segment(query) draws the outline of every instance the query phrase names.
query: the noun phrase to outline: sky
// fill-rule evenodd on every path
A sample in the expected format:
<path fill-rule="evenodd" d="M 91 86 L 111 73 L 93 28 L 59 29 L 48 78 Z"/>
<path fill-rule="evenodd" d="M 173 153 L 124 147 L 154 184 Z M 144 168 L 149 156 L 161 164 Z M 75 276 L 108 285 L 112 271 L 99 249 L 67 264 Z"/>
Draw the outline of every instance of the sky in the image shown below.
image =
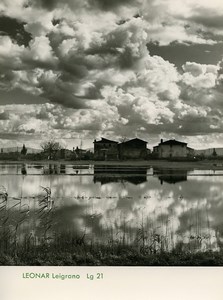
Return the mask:
<path fill-rule="evenodd" d="M 24 142 L 28 147 L 39 148 L 44 140 L 55 139 L 68 148 L 79 146 L 92 149 L 94 140 L 103 137 L 119 141 L 136 137 L 146 140 L 150 149 L 162 139 L 166 140 L 174 138 L 188 143 L 190 147 L 197 149 L 223 147 L 223 0 L 64 0 L 1 0 L 0 5 L 0 147 L 21 146 Z"/>

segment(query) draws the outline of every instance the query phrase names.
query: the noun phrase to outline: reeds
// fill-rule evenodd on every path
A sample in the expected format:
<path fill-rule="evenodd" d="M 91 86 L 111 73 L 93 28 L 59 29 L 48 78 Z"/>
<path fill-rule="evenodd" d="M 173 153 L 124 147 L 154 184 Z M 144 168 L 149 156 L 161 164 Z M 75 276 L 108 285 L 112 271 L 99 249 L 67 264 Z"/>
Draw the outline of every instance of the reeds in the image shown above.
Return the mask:
<path fill-rule="evenodd" d="M 1 257 L 5 258 L 0 263 L 17 265 L 22 264 L 83 264 L 87 265 L 108 264 L 114 262 L 122 264 L 120 259 L 128 259 L 128 263 L 133 264 L 133 256 L 143 264 L 142 258 L 148 263 L 148 257 L 155 261 L 155 257 L 160 259 L 172 254 L 181 256 L 204 251 L 208 253 L 216 250 L 216 246 L 212 249 L 211 235 L 213 235 L 210 226 L 210 219 L 208 215 L 208 211 L 206 208 L 207 231 L 202 231 L 203 225 L 201 215 L 198 205 L 195 210 L 189 208 L 188 231 L 187 236 L 173 229 L 174 213 L 167 215 L 162 214 L 159 221 L 152 216 L 145 215 L 142 211 L 139 224 L 134 224 L 126 219 L 126 215 L 120 215 L 112 225 L 110 219 L 104 227 L 99 228 L 97 232 L 88 232 L 86 227 L 79 231 L 72 228 L 63 231 L 57 221 L 57 215 L 59 212 L 55 204 L 50 187 L 41 187 L 42 193 L 37 197 L 33 197 L 34 207 L 30 204 L 24 203 L 25 197 L 15 198 L 10 198 L 7 191 L 4 187 L 0 187 L 0 214 L 1 218 L 0 227 L 0 251 Z M 85 218 L 89 218 L 91 229 L 98 227 L 100 223 L 99 221 L 103 216 L 97 212 L 92 207 L 91 212 L 86 212 Z M 218 233 L 215 233 L 218 244 L 218 250 L 222 247 Z"/>

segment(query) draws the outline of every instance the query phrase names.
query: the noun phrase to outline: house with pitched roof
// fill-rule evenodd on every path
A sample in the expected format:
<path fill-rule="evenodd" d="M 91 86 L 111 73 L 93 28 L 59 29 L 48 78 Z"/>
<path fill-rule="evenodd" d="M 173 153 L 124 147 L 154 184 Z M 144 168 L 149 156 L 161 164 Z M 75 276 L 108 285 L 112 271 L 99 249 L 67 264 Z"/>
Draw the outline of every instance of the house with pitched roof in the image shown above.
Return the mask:
<path fill-rule="evenodd" d="M 119 158 L 119 159 L 123 160 L 128 159 L 145 159 L 147 156 L 147 142 L 142 140 L 138 138 L 134 138 L 134 139 L 129 140 L 118 144 Z"/>
<path fill-rule="evenodd" d="M 156 145 L 153 149 L 153 153 L 156 157 L 161 158 L 183 158 L 188 156 L 188 150 L 187 143 L 181 142 L 174 139 L 165 141 L 165 143 L 161 138 L 161 140 L 157 147 Z"/>
<path fill-rule="evenodd" d="M 94 159 L 97 160 L 117 160 L 118 158 L 118 142 L 104 138 L 101 138 L 101 140 L 97 141 L 95 139 L 94 144 Z"/>

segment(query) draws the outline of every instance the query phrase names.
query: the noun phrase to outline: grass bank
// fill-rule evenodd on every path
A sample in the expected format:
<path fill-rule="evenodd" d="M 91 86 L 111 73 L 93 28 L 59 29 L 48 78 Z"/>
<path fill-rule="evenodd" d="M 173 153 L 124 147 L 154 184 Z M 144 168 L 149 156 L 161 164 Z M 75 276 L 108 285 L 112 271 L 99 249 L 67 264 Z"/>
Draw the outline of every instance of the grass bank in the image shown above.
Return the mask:
<path fill-rule="evenodd" d="M 30 164 L 41 165 L 46 164 L 59 165 L 59 164 L 79 166 L 88 165 L 94 165 L 98 166 L 102 165 L 111 166 L 127 166 L 132 167 L 130 166 L 138 167 L 136 166 L 153 167 L 159 167 L 165 169 L 165 168 L 191 170 L 191 169 L 204 170 L 223 170 L 223 161 L 217 160 L 213 160 L 191 161 L 178 161 L 156 160 L 137 160 L 115 161 L 100 161 L 84 160 L 80 161 L 52 160 L 45 160 L 35 161 L 29 160 L 9 161 L 0 161 L 0 164 Z"/>
<path fill-rule="evenodd" d="M 66 250 L 60 247 L 56 248 L 53 244 L 49 246 L 41 246 L 28 249 L 24 248 L 18 249 L 15 255 L 7 253 L 1 253 L 0 258 L 0 265 L 23 266 L 223 266 L 223 252 L 212 252 L 212 251 L 192 253 L 188 252 L 179 252 L 175 250 L 169 253 L 168 252 L 150 253 L 145 250 L 140 250 L 127 246 L 122 246 L 114 248 L 103 246 L 73 246 Z"/>

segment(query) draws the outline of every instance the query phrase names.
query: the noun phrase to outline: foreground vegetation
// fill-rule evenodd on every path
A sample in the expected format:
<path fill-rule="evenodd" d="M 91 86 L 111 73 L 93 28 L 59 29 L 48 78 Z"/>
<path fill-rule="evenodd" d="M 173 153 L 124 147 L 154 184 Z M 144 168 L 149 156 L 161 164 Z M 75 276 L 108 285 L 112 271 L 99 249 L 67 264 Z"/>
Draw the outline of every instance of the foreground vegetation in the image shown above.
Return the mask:
<path fill-rule="evenodd" d="M 120 238 L 113 232 L 106 232 L 101 241 L 97 240 L 94 236 L 88 236 L 84 233 L 70 232 L 69 231 L 61 232 L 56 224 L 54 216 L 57 211 L 49 188 L 42 187 L 43 193 L 39 198 L 35 200 L 36 210 L 31 210 L 28 204 L 22 202 L 22 198 L 13 198 L 13 204 L 9 205 L 10 200 L 7 192 L 5 188 L 1 186 L 0 193 L 0 265 L 34 266 L 111 266 L 223 266 L 223 251 L 221 242 L 219 240 L 217 246 L 218 251 L 212 250 L 210 240 L 210 234 L 202 234 L 198 225 L 196 235 L 191 234 L 189 243 L 185 244 L 181 241 L 175 243 L 171 237 L 173 234 L 166 226 L 166 234 L 160 234 L 153 230 L 149 232 L 149 223 L 142 219 L 142 222 L 136 230 L 129 233 L 135 237 L 129 244 L 127 237 L 127 228 L 124 221 L 124 225 Z M 205 251 L 202 250 L 202 240 L 206 240 L 208 246 Z M 94 221 L 92 217 L 92 226 Z"/>
<path fill-rule="evenodd" d="M 50 245 L 42 245 L 35 247 L 30 247 L 25 243 L 19 247 L 17 247 L 16 253 L 8 252 L 10 253 L 2 252 L 0 255 L 0 265 L 23 266 L 25 265 L 32 266 L 223 266 L 223 253 L 210 251 L 193 253 L 175 250 L 169 253 L 167 252 L 152 253 L 144 248 L 140 250 L 131 246 L 127 246 L 119 245 L 115 247 L 92 245 L 77 245 L 81 241 L 77 240 L 72 242 L 74 244 L 66 245 L 54 243 Z"/>

